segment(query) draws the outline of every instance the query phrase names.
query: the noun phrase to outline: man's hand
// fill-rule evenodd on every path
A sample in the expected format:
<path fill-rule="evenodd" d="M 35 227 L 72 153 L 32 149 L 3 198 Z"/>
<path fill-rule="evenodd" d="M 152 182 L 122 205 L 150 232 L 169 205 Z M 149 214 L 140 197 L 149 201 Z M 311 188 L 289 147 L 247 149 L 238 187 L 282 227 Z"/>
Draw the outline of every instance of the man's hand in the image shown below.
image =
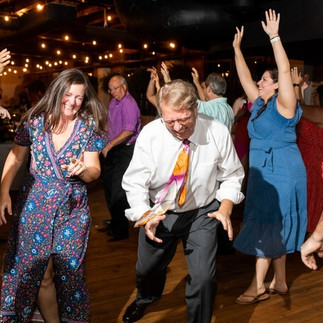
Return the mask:
<path fill-rule="evenodd" d="M 113 147 L 111 143 L 109 142 L 105 148 L 103 148 L 101 152 L 104 157 L 105 159 L 108 153 L 111 149 Z"/>
<path fill-rule="evenodd" d="M 224 230 L 226 230 L 230 241 L 234 240 L 233 239 L 233 231 L 230 215 L 226 215 L 219 210 L 212 213 L 209 213 L 208 216 L 212 218 L 215 218 L 221 222 L 223 226 Z"/>
<path fill-rule="evenodd" d="M 198 72 L 196 68 L 192 67 L 192 71 L 191 74 L 193 79 L 193 83 L 195 84 L 199 84 L 199 76 Z"/>
<path fill-rule="evenodd" d="M 145 233 L 149 239 L 158 243 L 162 243 L 163 241 L 155 236 L 156 232 L 156 229 L 160 222 L 161 221 L 162 221 L 167 217 L 164 215 L 160 215 L 162 216 L 157 216 L 150 220 L 150 222 L 149 220 L 145 226 Z"/>

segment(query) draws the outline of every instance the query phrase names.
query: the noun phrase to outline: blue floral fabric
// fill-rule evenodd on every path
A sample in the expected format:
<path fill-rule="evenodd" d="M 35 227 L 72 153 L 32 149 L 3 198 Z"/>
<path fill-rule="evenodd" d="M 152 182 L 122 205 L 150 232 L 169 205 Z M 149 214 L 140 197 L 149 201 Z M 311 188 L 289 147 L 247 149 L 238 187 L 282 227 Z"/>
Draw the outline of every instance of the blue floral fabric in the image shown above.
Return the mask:
<path fill-rule="evenodd" d="M 53 261 L 58 304 L 61 322 L 89 322 L 89 297 L 87 288 L 85 283 L 84 260 L 90 228 L 90 216 L 86 185 L 77 177 L 69 178 L 66 170 L 61 170 L 61 165 L 69 163 L 71 157 L 80 158 L 84 151 L 99 151 L 106 145 L 101 136 L 94 132 L 94 123 L 91 118 L 86 122 L 82 120 L 76 120 L 71 136 L 59 151 L 55 152 L 50 132 L 43 132 L 43 120 L 41 116 L 33 119 L 30 125 L 26 122 L 19 127 L 16 134 L 15 140 L 18 145 L 31 147 L 31 159 L 30 172 L 20 193 L 16 207 L 13 214 L 13 222 L 9 236 L 4 268 L 1 296 L 1 322 L 29 322 L 36 306 L 38 291 L 50 257 Z"/>

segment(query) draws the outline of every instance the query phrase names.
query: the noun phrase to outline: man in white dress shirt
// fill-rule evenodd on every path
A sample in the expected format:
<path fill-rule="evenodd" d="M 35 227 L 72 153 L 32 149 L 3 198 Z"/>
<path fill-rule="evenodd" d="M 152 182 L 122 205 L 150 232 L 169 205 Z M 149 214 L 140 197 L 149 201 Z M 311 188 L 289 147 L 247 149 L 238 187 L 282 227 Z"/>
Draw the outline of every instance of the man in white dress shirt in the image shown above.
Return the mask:
<path fill-rule="evenodd" d="M 123 178 L 123 187 L 126 192 L 128 201 L 131 208 L 126 210 L 126 216 L 131 221 L 136 221 L 158 201 L 170 177 L 179 153 L 183 148 L 183 139 L 190 139 L 190 152 L 186 199 L 181 207 L 176 200 L 164 215 L 156 216 L 139 229 L 138 259 L 136 267 L 138 292 L 135 300 L 127 309 L 123 317 L 123 322 L 136 322 L 144 315 L 145 307 L 161 297 L 165 283 L 167 266 L 174 256 L 179 238 L 183 241 L 185 255 L 188 265 L 188 276 L 186 290 L 187 322 L 210 322 L 212 314 L 212 307 L 216 291 L 215 264 L 217 245 L 217 226 L 221 223 L 228 234 L 229 239 L 233 240 L 233 232 L 230 217 L 234 204 L 240 203 L 244 197 L 240 190 L 244 172 L 235 150 L 227 127 L 212 118 L 197 113 L 197 93 L 192 85 L 182 80 L 175 80 L 164 85 L 159 92 L 157 97 L 158 109 L 161 118 L 153 121 L 144 127 L 137 140 L 132 160 Z"/>

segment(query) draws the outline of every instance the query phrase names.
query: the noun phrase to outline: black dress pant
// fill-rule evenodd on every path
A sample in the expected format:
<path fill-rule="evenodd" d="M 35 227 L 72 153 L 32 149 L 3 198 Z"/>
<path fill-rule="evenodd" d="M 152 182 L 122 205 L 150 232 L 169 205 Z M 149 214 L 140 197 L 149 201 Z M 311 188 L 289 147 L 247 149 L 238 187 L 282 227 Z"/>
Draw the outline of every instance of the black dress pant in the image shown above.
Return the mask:
<path fill-rule="evenodd" d="M 111 226 L 112 234 L 116 237 L 128 237 L 128 221 L 125 215 L 125 209 L 129 208 L 125 192 L 121 185 L 123 176 L 132 158 L 134 145 L 118 145 L 109 151 L 106 158 L 102 158 L 101 162 L 102 172 L 102 176 L 106 201 L 111 215 Z"/>

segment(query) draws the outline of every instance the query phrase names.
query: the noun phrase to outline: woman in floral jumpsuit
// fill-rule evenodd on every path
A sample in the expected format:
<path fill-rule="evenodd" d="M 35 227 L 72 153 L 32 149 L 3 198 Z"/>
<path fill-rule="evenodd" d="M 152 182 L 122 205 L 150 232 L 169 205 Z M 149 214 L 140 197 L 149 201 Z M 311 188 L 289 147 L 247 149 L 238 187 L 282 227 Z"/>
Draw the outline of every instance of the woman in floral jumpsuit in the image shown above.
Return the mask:
<path fill-rule="evenodd" d="M 105 145 L 103 130 L 106 125 L 106 114 L 86 76 L 76 69 L 69 69 L 62 72 L 51 84 L 40 102 L 25 115 L 15 137 L 15 143 L 7 158 L 3 171 L 0 196 L 0 224 L 6 223 L 5 210 L 14 217 L 9 237 L 4 267 L 1 297 L 1 322 L 29 322 L 37 304 L 46 322 L 89 322 L 89 294 L 85 283 L 84 260 L 90 227 L 90 217 L 86 187 L 85 183 L 97 179 L 100 173 L 99 153 Z M 30 148 L 31 154 L 30 172 L 27 177 L 13 212 L 9 192 L 10 186 L 15 175 Z M 41 289 L 43 277 L 51 277 L 53 271 L 55 284 L 45 292 Z"/>

